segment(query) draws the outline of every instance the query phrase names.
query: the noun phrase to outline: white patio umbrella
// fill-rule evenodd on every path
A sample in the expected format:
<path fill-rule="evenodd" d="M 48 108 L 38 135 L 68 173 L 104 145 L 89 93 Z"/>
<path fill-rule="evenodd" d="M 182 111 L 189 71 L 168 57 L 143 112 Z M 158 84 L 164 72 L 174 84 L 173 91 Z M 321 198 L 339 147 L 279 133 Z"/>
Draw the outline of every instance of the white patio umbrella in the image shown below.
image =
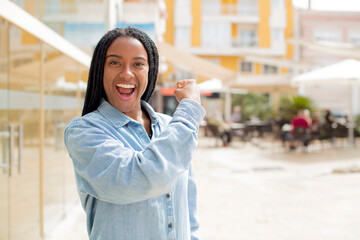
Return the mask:
<path fill-rule="evenodd" d="M 211 78 L 213 79 L 210 79 L 198 84 L 200 91 L 205 92 L 217 92 L 221 93 L 225 92 L 229 92 L 233 94 L 246 94 L 248 91 L 244 89 L 234 88 L 230 88 L 228 87 L 223 84 L 222 80 L 215 78 Z"/>
<path fill-rule="evenodd" d="M 349 101 L 349 141 L 352 146 L 354 142 L 354 133 L 353 108 L 352 104 L 354 100 L 351 87 L 355 85 L 360 85 L 360 61 L 352 59 L 347 59 L 309 72 L 297 76 L 292 79 L 292 83 L 296 85 L 300 85 L 304 84 L 309 85 L 348 85 L 350 90 Z"/>
<path fill-rule="evenodd" d="M 222 81 L 219 79 L 213 78 L 211 79 L 210 79 L 198 84 L 200 91 L 202 91 L 207 92 L 205 91 L 214 92 L 220 92 L 224 91 L 224 87 Z"/>

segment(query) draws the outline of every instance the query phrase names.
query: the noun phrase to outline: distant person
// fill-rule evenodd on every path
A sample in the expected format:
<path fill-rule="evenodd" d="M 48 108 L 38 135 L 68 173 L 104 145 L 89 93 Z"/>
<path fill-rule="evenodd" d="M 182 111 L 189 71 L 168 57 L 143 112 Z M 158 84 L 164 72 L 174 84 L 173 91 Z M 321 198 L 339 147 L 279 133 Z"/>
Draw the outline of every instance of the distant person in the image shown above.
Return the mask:
<path fill-rule="evenodd" d="M 155 88 L 159 64 L 158 50 L 150 37 L 138 29 L 128 27 L 111 30 L 102 37 L 95 49 L 90 68 L 88 84 L 82 116 L 72 120 L 65 129 L 65 144 L 73 161 L 78 191 L 82 204 L 87 216 L 87 229 L 90 240 L 132 240 L 199 239 L 197 209 L 197 194 L 192 159 L 197 145 L 199 125 L 206 113 L 200 103 L 200 94 L 195 80 L 183 80 L 178 82 L 175 96 L 179 103 L 172 117 L 154 111 L 148 102 Z"/>
<path fill-rule="evenodd" d="M 223 146 L 229 146 L 232 140 L 232 134 L 231 127 L 229 123 L 225 122 L 220 111 L 219 110 L 215 110 L 212 116 L 209 117 L 207 123 L 217 128 L 217 130 L 219 133 L 223 143 Z"/>
<path fill-rule="evenodd" d="M 312 120 L 310 111 L 308 109 L 304 109 L 303 111 L 303 115 L 307 122 L 308 122 L 308 123 L 309 128 L 312 124 Z"/>
<path fill-rule="evenodd" d="M 309 114 L 303 109 L 298 110 L 298 111 L 297 115 L 292 118 L 291 123 L 291 131 L 288 133 L 287 138 L 288 142 L 289 140 L 289 146 L 290 150 L 294 150 L 298 147 L 299 143 L 299 139 L 296 139 L 296 135 L 295 137 L 296 132 L 296 128 L 301 128 L 305 130 L 303 139 L 301 139 L 302 143 L 304 146 L 308 146 L 310 140 L 306 133 L 310 127 L 311 125 L 310 126 L 311 119 Z"/>
<path fill-rule="evenodd" d="M 320 112 L 315 112 L 315 113 L 312 119 L 310 129 L 311 127 L 311 139 L 320 139 L 320 128 L 322 120 L 322 117 Z"/>
<path fill-rule="evenodd" d="M 325 122 L 323 128 L 323 137 L 326 139 L 330 139 L 334 137 L 336 132 L 337 125 L 335 118 L 329 109 L 326 109 L 325 111 L 324 118 Z"/>
<path fill-rule="evenodd" d="M 231 116 L 231 122 L 234 123 L 240 123 L 242 119 L 241 114 L 241 107 L 239 106 L 235 106 L 233 109 Z"/>
<path fill-rule="evenodd" d="M 325 109 L 325 114 L 324 119 L 325 117 L 325 123 L 331 126 L 334 122 L 335 124 L 335 119 L 330 110 L 328 108 L 326 111 Z"/>

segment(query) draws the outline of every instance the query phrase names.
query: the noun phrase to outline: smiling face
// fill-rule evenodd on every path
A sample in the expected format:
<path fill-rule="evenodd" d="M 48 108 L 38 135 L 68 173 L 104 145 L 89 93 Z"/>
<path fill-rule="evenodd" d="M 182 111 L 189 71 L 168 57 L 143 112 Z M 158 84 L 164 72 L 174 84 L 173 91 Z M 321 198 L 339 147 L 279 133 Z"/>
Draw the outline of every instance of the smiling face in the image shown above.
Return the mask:
<path fill-rule="evenodd" d="M 131 37 L 119 37 L 112 42 L 107 51 L 104 69 L 103 83 L 108 102 L 120 111 L 132 118 L 141 112 L 141 97 L 147 88 L 149 67 L 147 52 L 140 41 Z"/>

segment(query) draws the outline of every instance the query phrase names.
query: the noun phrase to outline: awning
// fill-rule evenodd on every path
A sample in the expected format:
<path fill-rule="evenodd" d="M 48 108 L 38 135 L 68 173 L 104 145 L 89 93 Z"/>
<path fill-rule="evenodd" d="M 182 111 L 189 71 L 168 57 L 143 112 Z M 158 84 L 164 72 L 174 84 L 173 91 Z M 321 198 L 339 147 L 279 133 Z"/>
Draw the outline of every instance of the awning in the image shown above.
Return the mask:
<path fill-rule="evenodd" d="M 260 75 L 238 75 L 237 79 L 226 83 L 227 86 L 233 88 L 241 88 L 253 92 L 272 93 L 276 92 L 289 93 L 297 92 L 297 88 L 291 85 L 291 79 L 292 75 L 288 74 L 262 74 Z"/>
<path fill-rule="evenodd" d="M 302 84 L 315 85 L 331 85 L 329 84 L 338 85 L 360 85 L 360 61 L 353 59 L 346 59 L 339 62 L 320 68 L 313 70 L 303 74 L 297 76 L 292 79 L 293 83 L 298 85 Z"/>
<path fill-rule="evenodd" d="M 204 59 L 185 52 L 180 50 L 173 46 L 164 42 L 157 42 L 158 52 L 159 50 L 160 57 L 165 57 L 167 61 L 174 65 L 187 70 L 208 78 L 215 78 L 219 79 L 223 81 L 228 81 L 233 79 L 236 77 L 236 73 L 233 71 L 224 67 L 222 67 L 216 64 Z"/>
<path fill-rule="evenodd" d="M 229 88 L 225 86 L 224 85 L 221 80 L 214 78 L 207 80 L 199 84 L 198 85 L 201 93 L 205 93 L 208 92 L 213 93 L 211 92 L 222 93 L 226 93 L 228 92 L 234 94 L 246 94 L 248 91 L 239 88 L 233 89 L 235 88 Z"/>
<path fill-rule="evenodd" d="M 322 41 L 318 42 L 310 41 L 305 39 L 297 38 L 293 38 L 291 39 L 287 39 L 287 42 L 291 44 L 303 46 L 311 50 L 324 52 L 328 55 L 340 56 L 341 57 L 352 58 L 360 60 L 360 48 L 356 46 L 350 44 L 338 43 Z"/>

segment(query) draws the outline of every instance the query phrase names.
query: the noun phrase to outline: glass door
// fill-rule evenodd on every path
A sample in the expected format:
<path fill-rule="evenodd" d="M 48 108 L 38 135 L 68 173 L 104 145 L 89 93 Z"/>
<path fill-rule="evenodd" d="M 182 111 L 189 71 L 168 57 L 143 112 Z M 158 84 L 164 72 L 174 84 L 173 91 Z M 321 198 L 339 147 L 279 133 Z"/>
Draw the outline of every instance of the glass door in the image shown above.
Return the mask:
<path fill-rule="evenodd" d="M 41 204 L 40 191 L 41 182 L 40 171 L 41 170 L 39 144 L 40 146 L 40 126 L 39 122 L 40 116 L 40 74 L 41 48 L 38 40 L 28 33 L 12 25 L 9 25 L 8 64 L 8 81 L 7 85 L 8 93 L 8 123 L 10 134 L 10 164 L 12 167 L 10 172 L 8 193 L 9 197 L 9 235 L 11 240 L 35 239 L 39 239 L 41 232 L 41 225 L 42 221 L 40 208 Z"/>
<path fill-rule="evenodd" d="M 81 69 L 76 62 L 50 46 L 46 46 L 45 51 L 46 60 L 45 65 L 45 76 L 44 91 L 45 109 L 44 120 L 45 124 L 44 133 L 44 153 L 43 168 L 44 192 L 43 196 L 44 216 L 44 231 L 46 235 L 52 231 L 64 217 L 68 206 L 78 199 L 72 164 L 65 147 L 63 137 L 66 124 L 77 115 L 80 108 L 80 96 L 84 89 L 84 83 L 79 82 L 81 75 Z"/>
<path fill-rule="evenodd" d="M 7 49 L 8 37 L 8 25 L 6 21 L 0 18 L 0 239 L 9 240 L 9 171 L 9 145 L 8 116 L 8 71 L 7 73 L 8 65 L 8 53 Z"/>
<path fill-rule="evenodd" d="M 80 116 L 86 85 L 83 80 L 87 78 L 86 74 L 88 70 L 57 50 L 43 44 L 36 38 L 28 33 L 0 18 L 0 240 L 33 240 L 42 238 L 49 234 L 65 216 L 67 208 L 78 201 L 77 193 L 72 164 L 63 142 L 63 133 L 66 125 L 74 116 Z"/>

